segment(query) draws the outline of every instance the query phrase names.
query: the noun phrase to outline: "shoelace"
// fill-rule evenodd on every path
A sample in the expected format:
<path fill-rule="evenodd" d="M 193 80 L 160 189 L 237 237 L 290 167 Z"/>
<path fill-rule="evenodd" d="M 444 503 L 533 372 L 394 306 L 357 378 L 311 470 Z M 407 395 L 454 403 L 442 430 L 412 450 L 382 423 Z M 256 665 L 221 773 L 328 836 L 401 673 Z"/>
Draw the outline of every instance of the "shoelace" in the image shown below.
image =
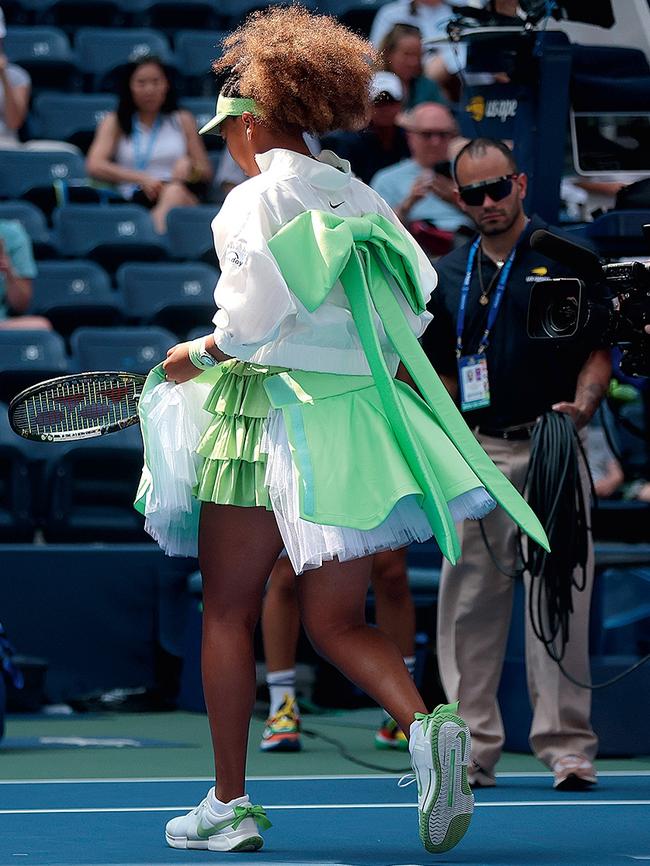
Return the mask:
<path fill-rule="evenodd" d="M 407 787 L 416 782 L 416 778 L 415 773 L 408 773 L 399 778 L 397 785 L 399 788 L 403 788 Z"/>

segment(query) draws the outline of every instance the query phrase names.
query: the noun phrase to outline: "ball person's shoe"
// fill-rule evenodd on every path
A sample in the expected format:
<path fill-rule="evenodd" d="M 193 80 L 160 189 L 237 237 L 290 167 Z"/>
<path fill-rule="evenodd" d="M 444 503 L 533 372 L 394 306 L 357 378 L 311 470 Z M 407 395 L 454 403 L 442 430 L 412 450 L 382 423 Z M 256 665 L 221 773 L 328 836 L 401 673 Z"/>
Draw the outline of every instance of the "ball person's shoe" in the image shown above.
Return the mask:
<path fill-rule="evenodd" d="M 488 772 L 476 761 L 472 759 L 468 767 L 467 776 L 470 787 L 474 788 L 483 788 L 496 786 L 496 779 L 493 773 Z"/>
<path fill-rule="evenodd" d="M 467 767 L 470 759 L 471 743 L 469 727 L 457 713 L 458 707 L 456 703 L 449 705 L 440 705 L 430 714 L 417 714 L 410 730 L 409 750 L 418 790 L 418 809 L 420 838 L 426 850 L 432 853 L 446 852 L 456 846 L 468 829 L 474 806 L 474 798 L 467 779 Z"/>
<path fill-rule="evenodd" d="M 403 751 L 408 751 L 408 740 L 396 721 L 389 716 L 377 731 L 375 735 L 375 748 L 385 750 L 389 749 Z"/>
<path fill-rule="evenodd" d="M 587 790 L 597 783 L 597 777 L 596 772 L 592 764 L 585 755 L 576 754 L 574 755 L 566 755 L 558 759 L 553 765 L 554 779 L 553 786 L 556 790 L 565 791 L 574 791 Z"/>
<path fill-rule="evenodd" d="M 268 718 L 262 735 L 260 749 L 264 751 L 292 752 L 301 750 L 300 727 L 300 718 L 297 706 L 294 698 L 287 695 L 283 703 L 276 714 Z"/>
<path fill-rule="evenodd" d="M 263 840 L 258 828 L 266 829 L 271 826 L 262 807 L 252 805 L 247 795 L 231 801 L 227 804 L 228 808 L 225 812 L 217 814 L 212 808 L 209 801 L 210 793 L 197 807 L 186 815 L 171 819 L 166 826 L 166 841 L 172 848 L 197 849 L 226 852 L 231 851 L 254 851 L 263 847 Z"/>

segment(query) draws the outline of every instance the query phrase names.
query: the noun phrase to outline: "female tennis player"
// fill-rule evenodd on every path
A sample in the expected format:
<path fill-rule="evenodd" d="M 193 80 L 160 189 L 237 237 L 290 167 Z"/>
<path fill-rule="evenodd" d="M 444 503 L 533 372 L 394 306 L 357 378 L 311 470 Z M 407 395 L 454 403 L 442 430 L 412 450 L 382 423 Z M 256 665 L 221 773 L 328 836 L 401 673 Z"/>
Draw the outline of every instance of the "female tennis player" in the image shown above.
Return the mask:
<path fill-rule="evenodd" d="M 390 713 L 410 738 L 412 764 L 418 783 L 419 833 L 426 850 L 439 853 L 454 847 L 469 826 L 474 801 L 466 778 L 471 736 L 455 705 L 441 705 L 429 714 L 396 646 L 382 632 L 365 624 L 365 603 L 373 553 L 435 536 L 445 554 L 454 561 L 459 551 L 454 520 L 485 515 L 499 501 L 532 537 L 545 544 L 544 532 L 532 512 L 480 449 L 416 343 L 430 319 L 425 305 L 437 281 L 433 268 L 383 200 L 351 174 L 349 165 L 328 151 L 313 159 L 302 135 L 363 127 L 368 119 L 373 52 L 368 43 L 333 20 L 293 6 L 255 14 L 227 38 L 214 71 L 229 73 L 218 99 L 216 114 L 201 132 L 218 132 L 249 179 L 230 193 L 212 226 L 222 273 L 216 288 L 215 331 L 202 339 L 173 347 L 161 368 L 152 371 L 140 402 L 146 461 L 137 505 L 146 513 L 148 529 L 168 553 L 193 553 L 198 542 L 204 599 L 202 671 L 216 766 L 216 783 L 196 809 L 167 823 L 166 840 L 173 847 L 229 851 L 256 850 L 269 823 L 261 806 L 252 805 L 245 791 L 246 748 L 255 692 L 254 635 L 266 579 L 284 546 L 297 573 L 302 620 L 316 649 Z M 420 394 L 396 377 L 400 358 L 413 377 Z"/>

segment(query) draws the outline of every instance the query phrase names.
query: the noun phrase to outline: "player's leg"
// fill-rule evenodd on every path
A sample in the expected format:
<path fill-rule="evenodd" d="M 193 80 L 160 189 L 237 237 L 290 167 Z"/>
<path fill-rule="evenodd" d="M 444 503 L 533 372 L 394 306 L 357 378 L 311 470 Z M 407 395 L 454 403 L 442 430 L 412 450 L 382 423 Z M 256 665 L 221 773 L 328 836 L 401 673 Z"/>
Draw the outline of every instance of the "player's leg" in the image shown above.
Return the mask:
<path fill-rule="evenodd" d="M 371 577 L 375 603 L 376 625 L 393 640 L 401 652 L 409 674 L 413 677 L 415 666 L 415 607 L 408 583 L 407 560 L 407 547 L 396 550 L 388 550 L 375 554 Z M 375 736 L 376 748 L 406 750 L 408 746 L 408 739 L 396 722 L 384 709 L 381 725 Z"/>
<path fill-rule="evenodd" d="M 171 820 L 167 826 L 167 841 L 173 847 L 218 850 L 249 850 L 261 847 L 262 841 L 258 827 L 266 824 L 264 814 L 251 804 L 245 793 L 245 767 L 249 725 L 255 698 L 255 664 L 252 637 L 260 614 L 264 585 L 282 546 L 274 515 L 261 508 L 247 508 L 203 503 L 199 533 L 199 558 L 203 581 L 203 605 L 202 676 L 215 759 L 216 784 L 199 806 L 187 815 Z"/>
<path fill-rule="evenodd" d="M 428 715 L 421 697 L 405 666 L 399 648 L 379 629 L 368 626 L 365 621 L 365 602 L 372 564 L 370 556 L 347 562 L 328 562 L 315 571 L 307 571 L 297 579 L 303 623 L 316 649 L 379 704 L 387 709 L 403 729 L 410 732 L 411 761 L 418 781 L 419 836 L 427 850 L 437 853 L 449 850 L 462 838 L 469 824 L 473 808 L 473 798 L 467 781 L 466 770 L 471 748 L 469 730 L 457 714 L 455 706 L 443 706 Z"/>

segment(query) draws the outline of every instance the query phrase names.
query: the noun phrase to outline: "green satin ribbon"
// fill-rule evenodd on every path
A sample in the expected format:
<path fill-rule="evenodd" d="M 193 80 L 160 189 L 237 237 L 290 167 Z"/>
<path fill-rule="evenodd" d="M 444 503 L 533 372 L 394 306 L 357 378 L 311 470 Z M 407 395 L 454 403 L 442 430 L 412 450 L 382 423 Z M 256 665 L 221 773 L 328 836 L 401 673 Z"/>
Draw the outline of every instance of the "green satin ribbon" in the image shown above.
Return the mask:
<path fill-rule="evenodd" d="M 288 223 L 267 244 L 290 289 L 311 313 L 324 302 L 339 279 L 348 299 L 355 324 L 386 414 L 400 448 L 423 492 L 422 505 L 443 554 L 454 564 L 460 555 L 460 545 L 455 526 L 439 483 L 411 430 L 383 355 L 373 318 L 376 311 L 388 337 L 439 424 L 488 491 L 530 538 L 548 550 L 548 540 L 540 522 L 523 498 L 482 449 L 432 367 L 412 331 L 396 296 L 402 295 L 415 315 L 420 315 L 426 308 L 419 284 L 417 256 L 411 243 L 391 222 L 381 215 L 371 214 L 360 217 L 341 217 L 321 211 L 307 211 Z"/>
<path fill-rule="evenodd" d="M 236 805 L 234 809 L 235 818 L 230 825 L 235 831 L 239 826 L 243 820 L 250 817 L 254 819 L 260 829 L 264 830 L 269 829 L 272 825 L 266 815 L 265 809 L 259 805 L 252 805 L 240 806 Z"/>

